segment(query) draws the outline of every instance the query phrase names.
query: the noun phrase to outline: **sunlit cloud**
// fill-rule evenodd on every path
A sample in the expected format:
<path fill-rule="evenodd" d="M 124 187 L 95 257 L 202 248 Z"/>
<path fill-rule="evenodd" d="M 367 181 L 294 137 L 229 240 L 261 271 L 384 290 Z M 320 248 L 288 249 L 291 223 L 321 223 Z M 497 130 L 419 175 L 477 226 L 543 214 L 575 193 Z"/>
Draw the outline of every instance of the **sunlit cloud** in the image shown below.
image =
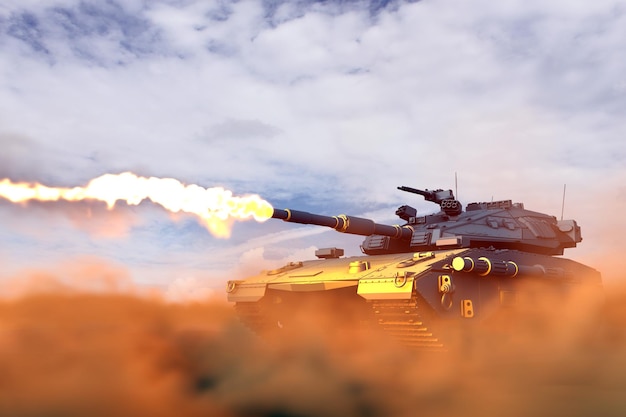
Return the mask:
<path fill-rule="evenodd" d="M 105 173 L 132 171 L 145 176 L 172 177 L 186 183 L 226 187 L 238 194 L 255 193 L 276 205 L 333 214 L 344 213 L 356 215 L 382 209 L 391 223 L 396 206 L 407 203 L 426 213 L 436 209 L 395 189 L 399 184 L 425 188 L 453 188 L 455 171 L 459 174 L 459 195 L 463 203 L 494 198 L 522 201 L 530 209 L 559 215 L 563 183 L 567 183 L 566 214 L 582 226 L 584 242 L 565 255 L 588 263 L 615 249 L 626 230 L 617 213 L 624 212 L 625 154 L 623 144 L 626 64 L 618 52 L 624 48 L 626 17 L 618 1 L 570 2 L 508 1 L 493 3 L 382 1 L 326 2 L 305 1 L 117 2 L 9 0 L 0 9 L 0 177 L 55 185 L 82 184 Z M 296 254 L 310 247 L 341 246 L 357 254 L 359 239 L 276 222 L 236 227 L 230 241 L 217 242 L 180 219 L 174 226 L 153 211 L 128 212 L 118 218 L 107 235 L 105 222 L 90 228 L 83 214 L 35 219 L 40 210 L 16 211 L 0 204 L 3 217 L 16 219 L 1 235 L 4 256 L 18 260 L 12 266 L 83 252 L 124 260 L 138 281 L 149 282 L 149 263 L 169 261 L 154 280 L 166 286 L 168 272 L 173 278 L 197 277 L 200 269 L 234 271 L 243 253 L 257 249 L 263 254 Z M 25 256 L 27 247 L 40 256 Z M 186 275 L 178 262 L 192 269 Z"/>

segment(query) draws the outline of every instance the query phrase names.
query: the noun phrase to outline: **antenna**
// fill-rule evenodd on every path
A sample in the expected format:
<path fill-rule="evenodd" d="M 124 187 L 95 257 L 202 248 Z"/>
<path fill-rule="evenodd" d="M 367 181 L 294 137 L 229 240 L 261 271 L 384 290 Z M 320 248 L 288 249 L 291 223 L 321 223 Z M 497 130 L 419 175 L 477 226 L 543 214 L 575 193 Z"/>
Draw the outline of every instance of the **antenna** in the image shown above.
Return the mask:
<path fill-rule="evenodd" d="M 459 201 L 458 188 L 457 176 L 457 172 L 455 172 L 455 194 L 454 192 L 457 201 Z"/>
<path fill-rule="evenodd" d="M 564 207 L 565 201 L 566 188 L 566 184 L 564 184 L 563 191 L 562 203 L 561 220 L 563 220 Z"/>

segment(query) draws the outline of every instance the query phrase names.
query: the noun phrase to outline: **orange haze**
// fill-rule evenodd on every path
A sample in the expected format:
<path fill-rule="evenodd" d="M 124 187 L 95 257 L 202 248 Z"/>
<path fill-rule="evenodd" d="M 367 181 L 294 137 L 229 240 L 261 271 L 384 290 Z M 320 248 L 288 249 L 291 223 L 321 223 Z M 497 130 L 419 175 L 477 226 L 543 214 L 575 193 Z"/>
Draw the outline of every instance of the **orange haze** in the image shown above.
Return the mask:
<path fill-rule="evenodd" d="M 475 341 L 442 353 L 412 352 L 379 335 L 363 335 L 346 326 L 330 333 L 327 324 L 341 322 L 343 318 L 331 308 L 319 310 L 314 317 L 304 317 L 301 330 L 282 340 L 262 340 L 242 326 L 234 316 L 232 306 L 221 301 L 187 304 L 168 304 L 156 295 L 136 295 L 123 271 L 99 263 L 90 268 L 68 270 L 57 274 L 41 273 L 17 278 L 26 284 L 0 302 L 0 415 L 21 416 L 51 415 L 62 416 L 322 416 L 326 417 L 379 416 L 505 415 L 510 416 L 621 416 L 626 415 L 626 287 L 613 287 L 607 294 L 606 303 L 598 308 L 573 310 L 566 320 L 551 321 L 554 307 L 562 311 L 568 303 L 534 308 L 520 332 L 503 332 L 499 338 L 477 339 L 475 334 L 463 335 Z M 577 299 L 574 306 L 582 306 L 585 300 Z"/>

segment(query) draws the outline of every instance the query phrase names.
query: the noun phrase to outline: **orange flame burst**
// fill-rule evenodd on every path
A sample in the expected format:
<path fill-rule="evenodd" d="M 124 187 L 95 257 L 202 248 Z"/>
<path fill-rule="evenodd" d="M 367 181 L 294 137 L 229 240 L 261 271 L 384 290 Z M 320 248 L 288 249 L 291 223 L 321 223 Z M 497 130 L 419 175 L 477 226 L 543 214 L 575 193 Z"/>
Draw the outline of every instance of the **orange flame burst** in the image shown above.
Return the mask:
<path fill-rule="evenodd" d="M 92 180 L 84 187 L 63 188 L 27 183 L 15 183 L 8 179 L 0 180 L 0 196 L 14 203 L 27 202 L 31 200 L 44 201 L 53 201 L 64 200 L 69 201 L 96 200 L 105 202 L 109 209 L 113 209 L 118 199 L 130 205 L 137 205 L 147 199 L 174 213 L 182 212 L 196 215 L 212 234 L 218 237 L 229 237 L 233 220 L 254 219 L 261 222 L 271 217 L 273 212 L 272 206 L 257 195 L 233 196 L 232 192 L 219 187 L 207 188 L 192 184 L 186 185 L 173 178 L 141 177 L 129 172 L 118 174 L 106 174 Z"/>

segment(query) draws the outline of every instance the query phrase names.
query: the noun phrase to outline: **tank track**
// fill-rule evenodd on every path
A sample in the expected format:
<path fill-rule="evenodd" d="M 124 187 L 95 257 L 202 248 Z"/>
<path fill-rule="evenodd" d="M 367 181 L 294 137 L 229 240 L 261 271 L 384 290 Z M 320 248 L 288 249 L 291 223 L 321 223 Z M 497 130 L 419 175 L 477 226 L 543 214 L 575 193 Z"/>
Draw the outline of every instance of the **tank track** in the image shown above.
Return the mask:
<path fill-rule="evenodd" d="M 235 309 L 239 320 L 247 327 L 256 333 L 261 334 L 268 326 L 267 322 L 262 313 L 261 306 L 257 303 L 250 303 L 247 302 L 243 303 L 235 303 Z"/>
<path fill-rule="evenodd" d="M 444 350 L 444 345 L 439 339 L 428 327 L 425 323 L 425 317 L 420 311 L 419 304 L 417 299 L 414 295 L 410 300 L 375 300 L 370 302 L 375 317 L 379 325 L 385 332 L 405 346 L 421 350 L 436 351 L 440 351 Z"/>
<path fill-rule="evenodd" d="M 365 324 L 370 327 L 378 327 L 402 345 L 412 348 L 429 351 L 444 351 L 444 345 L 440 340 L 429 328 L 426 324 L 428 318 L 420 311 L 418 299 L 415 296 L 409 300 L 376 300 L 367 302 L 372 314 L 369 320 L 365 320 Z M 234 304 L 237 314 L 241 322 L 257 334 L 261 335 L 276 328 L 276 323 L 269 319 L 262 303 L 250 303 L 246 302 Z"/>

